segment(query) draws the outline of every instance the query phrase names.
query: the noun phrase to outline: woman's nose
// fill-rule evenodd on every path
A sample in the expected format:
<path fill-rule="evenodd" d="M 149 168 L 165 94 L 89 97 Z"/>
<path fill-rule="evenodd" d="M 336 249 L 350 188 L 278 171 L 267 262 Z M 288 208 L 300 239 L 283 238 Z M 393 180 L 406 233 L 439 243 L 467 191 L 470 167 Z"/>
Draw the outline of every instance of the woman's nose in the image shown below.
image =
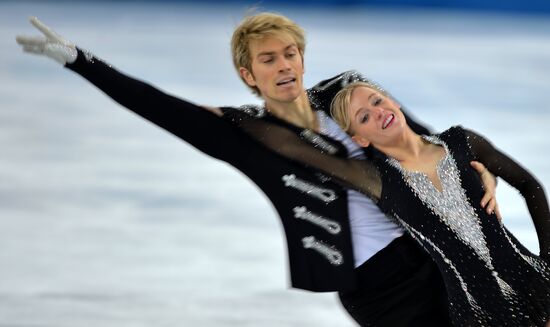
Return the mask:
<path fill-rule="evenodd" d="M 383 119 L 384 115 L 384 109 L 377 107 L 373 110 L 373 113 L 377 119 Z"/>

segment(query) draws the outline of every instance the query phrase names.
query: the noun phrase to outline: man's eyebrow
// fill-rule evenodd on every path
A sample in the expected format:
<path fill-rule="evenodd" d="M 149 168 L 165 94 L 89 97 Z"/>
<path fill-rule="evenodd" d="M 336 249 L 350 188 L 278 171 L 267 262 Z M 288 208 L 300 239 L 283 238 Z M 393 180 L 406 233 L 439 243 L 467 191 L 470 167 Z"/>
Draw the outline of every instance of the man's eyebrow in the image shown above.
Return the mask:
<path fill-rule="evenodd" d="M 263 52 L 260 52 L 257 56 L 257 57 L 265 55 L 272 55 L 276 53 L 276 51 L 267 51 Z M 298 48 L 297 47 L 295 44 L 290 44 L 284 48 L 284 51 L 286 51 L 294 47 Z"/>
<path fill-rule="evenodd" d="M 271 55 L 275 54 L 275 51 L 264 51 L 266 52 L 261 52 L 256 56 L 259 57 L 265 55 Z"/>

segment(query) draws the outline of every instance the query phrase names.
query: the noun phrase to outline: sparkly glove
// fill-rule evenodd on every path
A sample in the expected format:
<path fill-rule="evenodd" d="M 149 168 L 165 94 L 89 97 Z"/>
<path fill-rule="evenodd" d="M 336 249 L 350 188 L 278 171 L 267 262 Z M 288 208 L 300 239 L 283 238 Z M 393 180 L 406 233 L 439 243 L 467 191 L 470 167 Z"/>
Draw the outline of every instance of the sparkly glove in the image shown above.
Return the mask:
<path fill-rule="evenodd" d="M 63 65 L 75 62 L 77 55 L 77 50 L 74 44 L 64 39 L 40 21 L 35 17 L 31 17 L 30 20 L 31 24 L 33 25 L 45 35 L 43 36 L 22 36 L 18 35 L 16 38 L 17 43 L 20 44 L 25 52 L 44 55 L 55 60 Z"/>

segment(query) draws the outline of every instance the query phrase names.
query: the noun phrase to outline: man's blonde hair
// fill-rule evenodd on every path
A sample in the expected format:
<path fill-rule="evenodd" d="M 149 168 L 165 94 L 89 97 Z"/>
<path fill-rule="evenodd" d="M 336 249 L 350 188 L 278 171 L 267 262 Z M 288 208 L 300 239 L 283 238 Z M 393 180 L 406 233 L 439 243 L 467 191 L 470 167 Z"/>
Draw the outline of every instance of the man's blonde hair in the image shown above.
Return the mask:
<path fill-rule="evenodd" d="M 284 16 L 272 13 L 265 12 L 250 16 L 244 18 L 234 31 L 231 41 L 231 47 L 233 62 L 236 69 L 240 77 L 239 68 L 243 67 L 252 73 L 251 65 L 252 61 L 250 50 L 250 41 L 255 40 L 261 40 L 270 37 L 290 37 L 296 44 L 303 60 L 303 56 L 305 51 L 305 34 L 302 28 L 288 18 Z M 256 95 L 261 95 L 258 88 L 249 86 Z"/>
<path fill-rule="evenodd" d="M 354 82 L 349 84 L 344 87 L 336 94 L 331 103 L 331 107 L 330 112 L 332 117 L 345 132 L 353 136 L 353 131 L 351 131 L 351 119 L 349 113 L 349 108 L 351 101 L 351 97 L 354 90 L 359 87 L 366 87 L 381 93 L 387 96 L 388 94 L 382 90 L 374 84 L 367 82 L 360 81 L 358 82 Z"/>

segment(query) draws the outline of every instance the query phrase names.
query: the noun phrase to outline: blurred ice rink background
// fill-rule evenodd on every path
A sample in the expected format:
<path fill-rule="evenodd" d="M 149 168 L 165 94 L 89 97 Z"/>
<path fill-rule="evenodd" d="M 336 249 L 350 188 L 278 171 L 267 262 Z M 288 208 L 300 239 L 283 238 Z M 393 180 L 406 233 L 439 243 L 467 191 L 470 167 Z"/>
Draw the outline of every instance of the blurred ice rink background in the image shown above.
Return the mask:
<path fill-rule="evenodd" d="M 286 250 L 279 223 L 270 204 L 252 183 L 229 166 L 205 156 L 169 134 L 120 107 L 76 75 L 48 59 L 23 54 L 15 42 L 15 34 L 37 34 L 26 19 L 34 14 L 62 35 L 128 73 L 169 92 L 201 104 L 232 105 L 260 102 L 242 85 L 232 66 L 228 45 L 232 30 L 252 4 L 216 4 L 125 2 L 36 2 L 0 2 L 0 327 L 245 326 L 354 326 L 332 294 L 316 294 L 288 289 Z M 415 116 L 438 132 L 458 123 L 482 133 L 532 171 L 546 187 L 550 187 L 550 111 L 550 15 L 528 13 L 372 7 L 318 7 L 313 2 L 303 6 L 268 5 L 259 9 L 281 12 L 301 24 L 307 32 L 306 86 L 345 70 L 357 69 L 390 90 Z M 538 252 L 536 235 L 524 204 L 518 194 L 501 181 L 497 193 L 505 223 L 531 250 Z M 212 136 L 205 125 L 205 138 Z"/>

